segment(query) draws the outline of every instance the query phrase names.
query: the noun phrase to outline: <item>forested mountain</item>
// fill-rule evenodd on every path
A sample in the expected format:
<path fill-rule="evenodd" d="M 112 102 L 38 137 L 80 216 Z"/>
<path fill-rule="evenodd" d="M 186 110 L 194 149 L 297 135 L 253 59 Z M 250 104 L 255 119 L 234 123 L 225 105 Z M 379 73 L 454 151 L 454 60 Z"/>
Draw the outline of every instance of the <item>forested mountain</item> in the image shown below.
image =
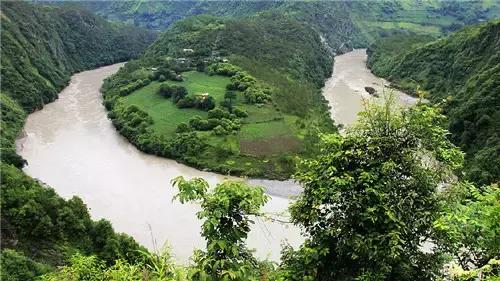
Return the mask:
<path fill-rule="evenodd" d="M 139 26 L 157 30 L 164 30 L 177 21 L 192 16 L 203 14 L 208 14 L 220 16 L 244 16 L 256 13 L 274 7 L 281 5 L 282 1 L 143 1 L 82 1 L 81 3 L 86 7 L 109 20 L 125 22 Z"/>
<path fill-rule="evenodd" d="M 134 1 L 83 1 L 82 4 L 109 20 L 120 21 L 157 30 L 164 30 L 180 19 L 201 14 L 208 14 L 227 17 L 244 16 L 271 10 L 277 11 L 305 19 L 308 25 L 321 25 L 328 22 L 328 18 L 349 17 L 356 26 L 348 35 L 352 44 L 358 47 L 365 46 L 380 36 L 385 36 L 397 32 L 407 32 L 437 36 L 450 31 L 456 30 L 465 25 L 492 18 L 500 13 L 500 5 L 494 1 L 404 1 L 400 0 L 382 1 L 239 1 L 151 1 L 138 0 Z M 331 30 L 340 26 L 338 21 L 336 25 L 324 25 L 322 32 L 326 38 L 332 38 L 328 35 Z"/>
<path fill-rule="evenodd" d="M 30 111 L 41 108 L 45 104 L 54 100 L 59 92 L 68 82 L 70 74 L 79 71 L 126 60 L 135 57 L 156 38 L 154 33 L 118 24 L 111 24 L 87 11 L 79 8 L 67 5 L 58 7 L 48 6 L 34 6 L 25 2 L 18 1 L 14 2 L 4 1 L 2 5 L 2 31 L 1 35 L 2 45 L 1 53 L 2 57 L 2 91 L 16 100 L 25 110 Z"/>
<path fill-rule="evenodd" d="M 176 159 L 198 167 L 211 169 L 224 173 L 271 178 L 288 178 L 295 168 L 294 155 L 311 153 L 318 138 L 318 131 L 331 131 L 336 130 L 329 116 L 327 104 L 320 91 L 325 79 L 331 75 L 332 50 L 323 41 L 316 25 L 307 25 L 296 17 L 275 11 L 268 11 L 252 16 L 226 19 L 207 15 L 196 16 L 177 22 L 157 39 L 139 60 L 130 62 L 103 86 L 106 105 L 112 111 L 110 115 L 119 131 L 140 148 L 147 152 Z M 184 87 L 182 99 L 173 97 L 174 107 L 169 99 L 161 99 L 161 87 L 175 82 Z M 193 101 L 202 94 L 208 95 L 214 100 L 209 108 L 202 110 Z M 336 21 L 344 21 L 331 33 L 343 34 L 346 29 L 353 28 L 349 21 L 340 15 Z M 197 88 L 195 84 L 209 85 L 210 81 L 219 81 L 219 88 Z M 245 111 L 237 118 L 233 118 L 233 109 Z M 220 125 L 228 132 L 214 129 Z M 141 126 L 132 125 L 137 123 L 134 119 L 141 120 Z M 336 48 L 344 44 L 338 40 Z"/>
<path fill-rule="evenodd" d="M 104 220 L 97 222 L 92 221 L 86 206 L 79 198 L 63 199 L 50 188 L 24 174 L 20 169 L 26 162 L 15 153 L 15 140 L 22 128 L 26 115 L 57 98 L 57 93 L 65 87 L 74 72 L 130 59 L 138 56 L 155 37 L 153 32 L 117 24 L 112 24 L 78 7 L 68 6 L 57 7 L 40 5 L 36 6 L 20 1 L 13 2 L 1 1 L 1 96 L 1 212 L 2 280 L 33 280 L 36 275 L 53 270 L 54 266 L 64 264 L 73 253 L 78 252 L 97 255 L 111 263 L 120 256 L 130 260 L 135 260 L 141 247 L 129 236 L 115 233 L 110 223 Z"/>
<path fill-rule="evenodd" d="M 13 149 L 13 142 L 20 128 L 19 122 L 22 118 L 10 117 L 17 109 L 16 103 L 28 113 L 40 108 L 57 98 L 57 93 L 65 87 L 72 73 L 104 65 L 127 60 L 136 56 L 146 48 L 155 38 L 155 33 L 119 24 L 111 24 L 87 11 L 74 6 L 65 6 L 57 7 L 40 5 L 36 6 L 21 1 L 11 2 L 5 0 L 2 4 L 1 39 L 2 44 L 1 53 L 2 100 L 2 126 L 5 131 L 13 131 L 8 134 L 2 134 L 1 146 L 3 151 Z M 11 152 L 2 153 L 2 159 L 12 156 L 12 161 L 17 161 Z"/>
<path fill-rule="evenodd" d="M 442 105 L 450 120 L 449 127 L 453 141 L 467 153 L 466 162 L 466 170 L 468 178 L 482 184 L 499 181 L 500 172 L 500 22 L 493 22 L 467 27 L 445 38 L 435 41 L 425 37 L 418 37 L 398 36 L 379 41 L 369 49 L 369 65 L 375 74 L 389 79 L 395 86 L 411 92 L 417 89 L 423 90 L 429 99 Z"/>

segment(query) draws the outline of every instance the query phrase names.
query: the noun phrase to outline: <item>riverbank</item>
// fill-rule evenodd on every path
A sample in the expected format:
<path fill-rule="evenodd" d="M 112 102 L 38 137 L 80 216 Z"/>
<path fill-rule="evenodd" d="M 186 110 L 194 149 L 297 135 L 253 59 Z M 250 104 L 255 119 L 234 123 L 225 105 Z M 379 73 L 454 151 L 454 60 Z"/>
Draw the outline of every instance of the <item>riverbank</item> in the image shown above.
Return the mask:
<path fill-rule="evenodd" d="M 177 260 L 182 263 L 188 260 L 194 248 L 201 248 L 205 244 L 200 235 L 200 221 L 195 217 L 199 207 L 195 205 L 171 202 L 176 190 L 171 187 L 170 180 L 180 175 L 187 178 L 202 177 L 213 185 L 228 178 L 222 175 L 197 170 L 167 159 L 145 154 L 139 151 L 125 139 L 119 135 L 107 117 L 99 89 L 103 79 L 116 72 L 122 63 L 76 74 L 72 78 L 69 86 L 60 93 L 59 99 L 27 117 L 23 136 L 18 141 L 18 153 L 29 162 L 24 170 L 27 174 L 44 182 L 53 187 L 64 199 L 79 195 L 89 208 L 93 219 L 105 218 L 112 222 L 115 229 L 120 232 L 125 232 L 150 249 L 154 249 L 155 244 L 161 247 L 165 242 L 169 243 Z M 279 260 L 281 248 L 280 244 L 285 238 L 293 245 L 299 245 L 302 239 L 297 228 L 275 222 L 258 221 L 252 229 L 248 242 L 250 248 L 255 248 L 259 257 L 269 257 L 273 260 Z M 295 190 L 290 182 L 254 180 L 251 182 L 270 187 L 271 199 L 264 208 L 264 212 L 275 214 L 286 212 L 289 202 L 286 196 L 296 194 L 291 191 L 281 195 L 280 190 Z M 287 215 L 279 215 L 280 220 L 287 220 Z"/>

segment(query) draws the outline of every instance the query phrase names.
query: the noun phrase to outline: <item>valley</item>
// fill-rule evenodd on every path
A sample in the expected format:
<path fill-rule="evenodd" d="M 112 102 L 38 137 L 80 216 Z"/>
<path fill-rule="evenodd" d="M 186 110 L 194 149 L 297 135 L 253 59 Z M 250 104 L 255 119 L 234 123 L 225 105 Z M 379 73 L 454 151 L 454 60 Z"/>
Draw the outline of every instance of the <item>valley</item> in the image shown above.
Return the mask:
<path fill-rule="evenodd" d="M 103 80 L 118 71 L 123 63 L 75 74 L 68 87 L 61 92 L 58 100 L 29 115 L 23 130 L 22 137 L 17 140 L 17 152 L 29 162 L 24 171 L 29 175 L 51 186 L 63 197 L 79 196 L 85 201 L 94 219 L 109 219 L 116 230 L 131 235 L 137 241 L 151 250 L 159 249 L 169 244 L 177 261 L 185 264 L 195 248 L 203 247 L 203 241 L 197 232 L 201 224 L 194 214 L 200 209 L 194 205 L 182 205 L 172 201 L 174 194 L 170 181 L 179 174 L 189 178 L 202 177 L 212 184 L 226 180 L 233 180 L 237 178 L 201 171 L 170 160 L 143 153 L 118 134 L 107 117 L 99 89 Z M 371 74 L 365 64 L 365 50 L 356 50 L 337 57 L 332 77 L 327 82 L 323 93 L 332 104 L 334 121 L 351 124 L 361 110 L 361 101 L 367 94 L 361 93 L 365 85 L 382 84 L 383 80 Z M 259 257 L 279 261 L 280 243 L 285 240 L 297 247 L 303 240 L 297 228 L 285 224 L 262 220 L 254 226 L 248 240 L 249 247 L 255 248 Z M 268 214 L 282 214 L 275 217 L 286 222 L 288 215 L 284 214 L 291 199 L 300 194 L 301 187 L 290 181 L 280 181 L 249 179 L 249 183 L 263 186 L 272 197 L 262 210 Z M 198 72 L 186 73 L 184 83 L 190 91 L 210 91 L 223 97 L 225 86 L 228 81 L 226 77 L 208 76 Z M 169 101 L 153 101 L 147 96 L 151 95 L 158 99 L 163 99 L 155 94 L 158 83 L 153 83 L 128 96 L 126 101 L 140 106 L 152 114 L 160 104 L 171 105 Z M 399 93 L 402 105 L 416 100 Z M 167 125 L 173 121 L 167 116 L 167 120 L 155 119 L 155 123 L 163 128 L 162 121 Z M 203 82 L 194 83 L 200 74 Z M 172 105 L 173 112 L 183 112 Z M 183 118 L 177 113 L 173 113 L 174 118 Z M 51 123 L 51 119 L 64 121 Z M 175 125 L 171 131 L 164 134 L 175 132 Z M 167 108 L 162 108 L 163 113 L 168 112 Z M 175 228 L 182 224 L 182 229 Z M 340 80 L 343 85 L 336 84 Z"/>
<path fill-rule="evenodd" d="M 390 0 L 381 2 L 281 1 L 186 1 L 132 1 L 2 1 L 1 6 L 0 172 L 1 234 L 0 279 L 10 281 L 117 281 L 128 280 L 155 281 L 352 281 L 357 280 L 496 281 L 500 272 L 498 233 L 500 210 L 499 130 L 500 4 L 495 1 L 424 1 Z"/>
<path fill-rule="evenodd" d="M 23 137 L 17 141 L 18 153 L 29 162 L 24 171 L 29 175 L 53 187 L 62 197 L 69 198 L 76 196 L 82 198 L 89 208 L 93 218 L 97 220 L 104 218 L 110 220 L 116 230 L 131 235 L 137 241 L 151 250 L 160 249 L 169 244 L 177 261 L 181 263 L 187 263 L 194 249 L 203 247 L 203 241 L 199 233 L 200 222 L 195 214 L 200 208 L 194 205 L 184 205 L 171 201 L 175 193 L 169 181 L 181 174 L 188 178 L 201 177 L 213 184 L 230 178 L 216 174 L 197 170 L 167 159 L 145 154 L 139 151 L 118 134 L 107 117 L 99 89 L 103 79 L 116 72 L 124 64 L 116 64 L 74 75 L 68 87 L 60 93 L 58 100 L 29 116 L 23 130 Z M 261 220 L 254 226 L 249 238 L 249 247 L 256 248 L 258 256 L 278 261 L 281 241 L 286 238 L 292 245 L 298 246 L 302 240 L 297 228 L 275 222 Z M 269 185 L 275 188 L 269 192 L 274 195 L 263 210 L 273 215 L 286 211 L 290 196 L 298 195 L 301 188 L 291 182 L 267 181 L 251 180 L 253 184 Z M 282 220 L 287 220 L 287 216 L 283 217 L 277 216 Z M 62 120 L 57 123 L 49 120 Z"/>

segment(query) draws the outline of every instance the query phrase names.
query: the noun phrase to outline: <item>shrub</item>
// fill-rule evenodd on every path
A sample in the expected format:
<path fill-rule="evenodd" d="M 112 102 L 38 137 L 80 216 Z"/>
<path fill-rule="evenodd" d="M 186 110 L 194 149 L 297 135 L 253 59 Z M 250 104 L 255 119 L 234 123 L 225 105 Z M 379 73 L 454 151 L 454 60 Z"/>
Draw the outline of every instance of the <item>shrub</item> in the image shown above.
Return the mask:
<path fill-rule="evenodd" d="M 209 97 L 205 97 L 200 100 L 198 105 L 197 107 L 204 110 L 211 110 L 215 108 L 215 101 L 213 97 L 211 96 L 207 96 Z"/>
<path fill-rule="evenodd" d="M 209 119 L 213 118 L 218 119 L 225 118 L 229 117 L 229 113 L 226 111 L 218 107 L 213 109 L 209 111 L 208 112 L 208 117 Z"/>
<path fill-rule="evenodd" d="M 233 112 L 237 117 L 242 118 L 248 117 L 248 115 L 247 111 L 243 110 L 239 108 L 235 108 L 234 107 Z"/>
<path fill-rule="evenodd" d="M 229 133 L 229 131 L 225 129 L 225 128 L 220 125 L 219 125 L 213 129 L 213 133 L 216 135 L 220 136 L 224 135 L 228 135 Z"/>
<path fill-rule="evenodd" d="M 259 103 L 265 103 L 271 101 L 271 95 L 270 90 L 259 87 L 251 87 L 247 89 L 244 92 L 245 101 L 250 104 Z"/>
<path fill-rule="evenodd" d="M 180 108 L 190 108 L 195 107 L 196 103 L 196 99 L 191 96 L 187 96 L 179 100 L 178 101 L 176 104 L 177 107 Z"/>
<path fill-rule="evenodd" d="M 147 85 L 151 82 L 151 80 L 146 78 L 147 79 L 141 79 L 137 80 L 119 88 L 118 92 L 120 96 L 126 96 L 130 94 L 136 90 L 143 87 Z"/>
<path fill-rule="evenodd" d="M 167 83 L 162 83 L 159 88 L 158 93 L 163 96 L 167 98 L 168 98 L 172 97 L 174 102 L 175 103 L 176 103 L 187 95 L 187 91 L 185 87 L 178 85 Z"/>
<path fill-rule="evenodd" d="M 176 131 L 178 133 L 184 133 L 190 131 L 190 128 L 188 124 L 184 122 L 182 122 L 177 126 Z"/>
<path fill-rule="evenodd" d="M 217 74 L 227 76 L 232 76 L 241 71 L 241 68 L 238 67 L 229 63 L 216 63 L 212 64 L 207 67 L 207 71 L 209 75 Z"/>

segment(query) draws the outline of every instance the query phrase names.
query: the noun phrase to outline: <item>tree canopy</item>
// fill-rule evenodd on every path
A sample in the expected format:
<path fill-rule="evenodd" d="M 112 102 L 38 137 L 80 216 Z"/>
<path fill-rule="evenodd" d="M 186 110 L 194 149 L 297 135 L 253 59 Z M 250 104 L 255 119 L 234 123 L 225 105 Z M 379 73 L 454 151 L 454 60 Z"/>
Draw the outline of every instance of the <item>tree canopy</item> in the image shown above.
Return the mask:
<path fill-rule="evenodd" d="M 447 131 L 440 126 L 444 118 L 436 108 L 423 104 L 405 109 L 398 109 L 390 98 L 382 105 L 371 104 L 361 115 L 359 122 L 344 135 L 323 135 L 322 152 L 318 158 L 304 161 L 295 178 L 304 185 L 304 192 L 290 208 L 293 222 L 302 228 L 307 239 L 298 251 L 287 251 L 284 257 L 285 270 L 289 270 L 291 280 L 433 280 L 440 268 L 439 256 L 421 251 L 422 242 L 430 240 L 433 223 L 438 215 L 438 185 L 450 181 L 451 171 L 460 167 L 463 155 L 447 138 Z"/>

